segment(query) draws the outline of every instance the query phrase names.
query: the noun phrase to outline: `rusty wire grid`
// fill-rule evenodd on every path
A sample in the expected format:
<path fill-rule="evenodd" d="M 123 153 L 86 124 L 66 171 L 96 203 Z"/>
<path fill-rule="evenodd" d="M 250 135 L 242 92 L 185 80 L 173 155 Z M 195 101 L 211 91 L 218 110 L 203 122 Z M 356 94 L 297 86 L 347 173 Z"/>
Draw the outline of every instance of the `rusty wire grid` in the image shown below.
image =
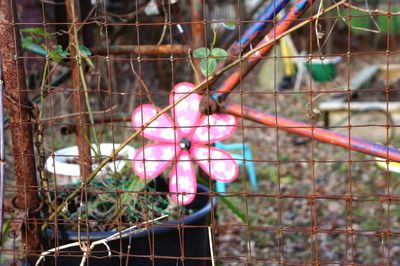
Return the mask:
<path fill-rule="evenodd" d="M 97 0 L 0 0 L 1 85 L 5 111 L 0 136 L 0 146 L 5 148 L 4 156 L 0 156 L 2 217 L 0 264 L 15 265 L 400 265 L 400 129 L 400 0 L 122 0 L 115 1 Z M 170 155 L 150 154 L 141 148 L 165 141 L 159 132 L 169 132 Z M 198 188 L 180 189 L 187 180 L 180 167 L 187 164 L 195 171 Z M 178 110 L 200 109 L 204 124 L 197 123 L 200 113 L 179 123 Z M 237 179 L 225 184 L 214 181 L 237 170 Z M 205 132 L 206 139 L 194 141 L 201 130 Z M 200 146 L 207 150 L 202 156 L 195 155 Z M 167 115 L 171 118 L 169 126 L 160 121 Z M 194 106 L 186 101 L 200 99 Z M 225 150 L 215 157 L 213 151 Z M 222 117 L 236 117 L 227 122 Z M 178 91 L 181 85 L 189 91 Z M 153 115 L 146 116 L 146 107 Z M 224 137 L 215 137 L 217 130 Z"/>

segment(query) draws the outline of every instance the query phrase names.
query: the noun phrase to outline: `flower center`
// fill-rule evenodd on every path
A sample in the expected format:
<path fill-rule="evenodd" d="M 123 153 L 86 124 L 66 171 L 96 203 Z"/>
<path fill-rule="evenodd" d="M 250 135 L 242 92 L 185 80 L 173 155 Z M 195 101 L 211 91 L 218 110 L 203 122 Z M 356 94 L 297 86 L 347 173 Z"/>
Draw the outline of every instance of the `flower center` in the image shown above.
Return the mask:
<path fill-rule="evenodd" d="M 180 140 L 179 144 L 181 148 L 181 149 L 188 150 L 189 150 L 191 146 L 191 142 L 188 138 L 184 137 Z"/>

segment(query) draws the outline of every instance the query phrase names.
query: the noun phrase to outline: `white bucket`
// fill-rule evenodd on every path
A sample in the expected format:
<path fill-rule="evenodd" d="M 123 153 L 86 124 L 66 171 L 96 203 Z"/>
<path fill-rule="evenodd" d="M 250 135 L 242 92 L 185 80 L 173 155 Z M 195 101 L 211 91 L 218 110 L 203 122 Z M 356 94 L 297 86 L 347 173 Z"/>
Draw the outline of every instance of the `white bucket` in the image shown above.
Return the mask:
<path fill-rule="evenodd" d="M 45 168 L 54 178 L 52 184 L 59 186 L 63 186 L 80 184 L 81 181 L 80 176 L 80 169 L 79 164 L 71 161 L 78 157 L 78 146 L 72 146 L 54 152 L 54 159 L 53 156 L 48 157 L 45 164 Z M 107 173 L 116 173 L 122 170 L 128 161 L 134 160 L 135 150 L 132 146 L 125 146 L 119 154 L 117 160 L 112 161 L 102 168 L 102 169 L 97 176 L 100 177 L 107 175 Z M 103 143 L 100 146 L 100 150 L 102 157 L 110 156 L 113 152 L 113 150 L 118 148 L 121 144 Z M 95 169 L 98 165 L 98 163 L 94 163 L 91 168 Z M 95 144 L 92 148 L 96 149 Z M 92 152 L 92 158 L 93 156 L 93 150 Z"/>

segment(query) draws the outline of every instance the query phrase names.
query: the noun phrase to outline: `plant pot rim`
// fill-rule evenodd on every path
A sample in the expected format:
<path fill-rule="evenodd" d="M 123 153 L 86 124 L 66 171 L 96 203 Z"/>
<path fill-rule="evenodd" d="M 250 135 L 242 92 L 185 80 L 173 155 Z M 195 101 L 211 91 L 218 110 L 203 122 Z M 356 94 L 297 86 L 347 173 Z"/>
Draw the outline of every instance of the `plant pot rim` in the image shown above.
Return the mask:
<path fill-rule="evenodd" d="M 66 161 L 72 157 L 78 157 L 78 148 L 75 144 L 75 146 L 71 146 L 61 149 L 55 151 L 53 156 L 48 157 L 45 163 L 45 167 L 46 171 L 54 175 L 62 175 L 76 177 L 80 177 L 80 170 L 79 164 Z M 121 144 L 117 143 L 101 143 L 100 146 L 101 154 L 104 156 L 108 156 L 112 154 L 113 149 L 117 149 Z M 129 158 L 134 158 L 136 150 L 131 146 L 127 145 L 121 150 L 120 154 L 125 155 Z M 123 164 L 116 164 L 115 170 L 112 164 L 113 168 L 117 173 L 125 165 Z M 95 169 L 98 164 L 94 163 L 93 168 Z M 93 148 L 96 148 L 94 144 L 92 144 Z M 116 162 L 122 161 L 124 160 L 116 160 Z"/>
<path fill-rule="evenodd" d="M 213 198 L 211 205 L 211 199 L 209 195 L 205 195 L 207 196 L 207 203 L 202 207 L 196 211 L 192 214 L 188 215 L 176 220 L 172 220 L 162 223 L 162 225 L 168 225 L 166 226 L 160 226 L 159 227 L 160 223 L 153 227 L 149 227 L 148 229 L 143 231 L 136 234 L 132 234 L 131 237 L 133 239 L 138 238 L 147 237 L 149 233 L 159 234 L 177 229 L 172 225 L 189 225 L 193 223 L 197 220 L 207 215 L 211 212 L 212 206 L 215 206 L 216 202 L 216 198 Z M 89 233 L 91 241 L 103 239 L 117 233 L 117 231 L 105 231 L 103 232 L 95 231 Z M 78 235 L 76 231 L 69 230 L 65 231 L 65 235 L 69 241 L 78 241 Z M 198 183 L 198 192 L 205 193 L 211 191 L 205 186 Z M 51 229 L 46 229 L 46 236 L 53 236 L 53 230 Z M 81 234 L 81 239 L 86 239 L 86 233 L 84 230 Z M 131 229 L 134 231 L 135 229 Z"/>

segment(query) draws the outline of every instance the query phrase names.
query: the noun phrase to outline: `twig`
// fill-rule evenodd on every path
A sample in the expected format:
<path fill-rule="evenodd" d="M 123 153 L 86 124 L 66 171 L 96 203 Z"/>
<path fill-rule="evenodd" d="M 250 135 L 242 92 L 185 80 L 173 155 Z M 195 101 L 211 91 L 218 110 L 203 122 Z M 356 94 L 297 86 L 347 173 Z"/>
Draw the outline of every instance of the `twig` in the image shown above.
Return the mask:
<path fill-rule="evenodd" d="M 166 32 L 167 28 L 167 24 L 169 19 L 169 16 L 167 11 L 165 7 L 165 2 L 166 1 L 162 0 L 162 6 L 164 14 L 164 18 L 163 29 L 162 33 L 158 42 L 157 45 L 161 45 L 165 37 Z"/>
<path fill-rule="evenodd" d="M 192 54 L 191 49 L 189 49 L 188 52 L 189 63 L 193 70 L 195 74 L 195 78 L 196 80 L 200 80 L 200 77 L 198 71 L 195 66 L 192 59 L 191 52 Z"/>
<path fill-rule="evenodd" d="M 353 29 L 369 32 L 375 33 L 379 33 L 381 32 L 381 28 L 380 27 L 372 15 L 372 13 L 369 9 L 367 0 L 365 1 L 367 9 L 364 9 L 363 12 L 367 12 L 369 15 L 369 16 L 377 29 L 377 30 L 370 29 L 362 27 L 355 26 L 350 23 L 352 22 L 348 22 L 345 18 L 341 16 L 339 9 L 338 10 L 338 14 L 341 20 L 348 26 Z M 348 8 L 353 9 L 353 6 L 348 4 L 345 4 Z M 354 9 L 356 9 L 355 7 Z M 387 14 L 386 12 L 385 14 Z"/>
<path fill-rule="evenodd" d="M 110 247 L 106 243 L 117 239 L 126 237 L 138 233 L 142 230 L 146 230 L 146 228 L 139 229 L 137 230 L 133 230 L 140 226 L 141 227 L 150 224 L 168 217 L 168 215 L 163 215 L 163 216 L 156 218 L 152 220 L 141 223 L 141 224 L 130 227 L 120 232 L 118 232 L 104 239 L 98 240 L 93 242 L 88 249 L 84 251 L 84 257 L 82 258 L 85 258 L 85 254 L 89 253 L 91 249 L 97 245 L 102 244 L 106 246 L 108 251 L 108 256 L 111 256 L 111 252 Z M 41 253 L 40 257 L 38 259 L 35 264 L 35 266 L 38 266 L 40 263 L 44 258 L 46 256 L 50 254 L 59 250 L 62 250 L 73 247 L 80 246 L 80 242 L 73 242 L 75 243 L 71 243 L 50 249 Z M 82 261 L 81 264 L 82 266 Z"/>
<path fill-rule="evenodd" d="M 148 100 L 150 101 L 153 106 L 156 106 L 154 102 L 151 97 L 150 92 L 148 88 L 142 79 L 136 71 L 133 64 L 132 58 L 132 54 L 131 53 L 130 59 L 130 63 L 131 69 L 136 78 L 144 89 L 145 89 Z"/>
<path fill-rule="evenodd" d="M 207 87 L 218 79 L 218 77 L 231 68 L 239 64 L 245 60 L 258 51 L 275 42 L 279 39 L 297 30 L 311 22 L 315 20 L 317 16 L 314 16 L 309 19 L 293 27 L 289 30 L 273 39 L 261 46 L 255 48 L 244 55 L 240 58 L 215 73 L 214 75 L 210 76 L 200 83 L 194 87 L 192 91 L 184 95 L 178 100 L 156 113 L 148 122 L 144 124 L 142 128 L 138 130 L 127 138 L 113 153 L 102 161 L 100 163 L 86 179 L 86 183 L 89 184 L 100 171 L 104 167 L 110 162 L 115 159 L 125 146 L 126 146 L 132 141 L 148 127 L 152 123 L 162 115 L 169 111 L 177 105 L 182 101 L 194 93 L 202 93 L 202 90 Z M 342 0 L 321 12 L 322 15 L 329 12 L 348 1 L 346 0 Z M 68 202 L 75 197 L 80 190 L 80 188 L 76 188 L 65 200 L 65 202 Z M 50 215 L 49 220 L 53 219 L 62 209 L 62 205 L 58 207 L 57 211 Z M 47 222 L 42 225 L 42 231 L 47 227 Z"/>
<path fill-rule="evenodd" d="M 40 121 L 45 122 L 58 120 L 75 117 L 76 116 L 88 114 L 88 112 L 77 112 L 73 113 L 52 117 L 44 118 Z M 103 115 L 110 112 L 116 108 L 118 106 L 116 105 L 112 106 L 112 107 L 102 111 L 93 111 L 92 114 L 95 115 Z"/>
<path fill-rule="evenodd" d="M 390 12 L 378 9 L 370 10 L 371 9 L 366 9 L 359 7 L 354 6 L 348 3 L 345 3 L 344 5 L 349 8 L 352 9 L 368 13 L 375 13 L 379 14 L 386 15 L 390 14 L 391 16 L 394 15 L 400 15 L 400 12 Z"/>

